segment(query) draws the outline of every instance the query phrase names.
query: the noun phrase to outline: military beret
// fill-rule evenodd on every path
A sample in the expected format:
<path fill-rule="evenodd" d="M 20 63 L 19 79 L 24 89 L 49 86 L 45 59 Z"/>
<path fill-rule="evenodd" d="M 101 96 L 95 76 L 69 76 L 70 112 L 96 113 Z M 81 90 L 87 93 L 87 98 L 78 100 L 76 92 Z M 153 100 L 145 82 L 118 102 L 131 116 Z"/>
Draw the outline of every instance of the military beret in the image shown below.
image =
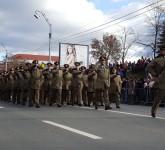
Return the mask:
<path fill-rule="evenodd" d="M 19 70 L 20 69 L 18 65 L 15 69 L 15 70 Z"/>
<path fill-rule="evenodd" d="M 54 62 L 54 65 L 59 65 L 59 62 L 55 61 L 57 62 Z"/>
<path fill-rule="evenodd" d="M 48 66 L 52 66 L 52 63 L 48 62 L 47 65 Z"/>
<path fill-rule="evenodd" d="M 103 61 L 107 60 L 106 56 L 102 56 L 98 59 L 101 61 Z"/>
<path fill-rule="evenodd" d="M 33 63 L 34 64 L 38 64 L 38 60 L 33 60 L 32 64 Z"/>
<path fill-rule="evenodd" d="M 69 68 L 69 65 L 68 64 L 64 64 L 64 68 Z"/>
<path fill-rule="evenodd" d="M 26 62 L 25 64 L 26 66 L 30 66 L 32 64 L 30 62 Z"/>
<path fill-rule="evenodd" d="M 90 69 L 95 69 L 97 67 L 93 64 L 92 64 L 90 65 L 89 66 Z"/>
<path fill-rule="evenodd" d="M 10 68 L 10 71 L 14 71 L 15 70 L 12 66 L 12 68 Z"/>
<path fill-rule="evenodd" d="M 19 69 L 23 69 L 25 68 L 21 65 L 20 67 L 19 65 Z"/>
<path fill-rule="evenodd" d="M 82 70 L 86 70 L 86 67 L 85 66 L 81 66 L 80 70 L 81 69 Z"/>
<path fill-rule="evenodd" d="M 75 64 L 74 62 L 75 66 L 80 66 L 80 62 L 75 62 Z"/>
<path fill-rule="evenodd" d="M 7 74 L 7 71 L 4 71 L 3 74 Z"/>

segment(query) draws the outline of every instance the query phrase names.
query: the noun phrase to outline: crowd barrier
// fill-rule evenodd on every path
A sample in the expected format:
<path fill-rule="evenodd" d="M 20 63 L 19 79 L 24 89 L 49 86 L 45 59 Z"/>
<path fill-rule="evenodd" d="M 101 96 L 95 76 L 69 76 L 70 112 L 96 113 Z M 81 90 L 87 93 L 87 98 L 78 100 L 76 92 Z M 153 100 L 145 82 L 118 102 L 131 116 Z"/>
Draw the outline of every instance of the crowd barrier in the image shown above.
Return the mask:
<path fill-rule="evenodd" d="M 131 104 L 146 105 L 152 105 L 154 100 L 154 94 L 155 96 L 154 92 L 155 92 L 153 88 L 147 87 L 143 88 L 122 88 L 121 93 L 121 103 L 127 104 Z M 165 106 L 165 102 L 161 102 L 160 106 Z"/>

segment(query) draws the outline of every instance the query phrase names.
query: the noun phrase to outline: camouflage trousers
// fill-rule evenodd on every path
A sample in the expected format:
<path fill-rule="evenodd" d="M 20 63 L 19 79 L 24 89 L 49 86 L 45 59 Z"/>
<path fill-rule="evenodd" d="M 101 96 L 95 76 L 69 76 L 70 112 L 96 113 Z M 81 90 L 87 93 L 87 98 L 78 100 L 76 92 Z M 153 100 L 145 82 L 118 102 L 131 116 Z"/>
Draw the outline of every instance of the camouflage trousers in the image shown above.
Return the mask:
<path fill-rule="evenodd" d="M 165 100 L 165 89 L 155 89 L 155 93 L 154 102 L 152 106 L 151 113 L 154 113 L 155 114 L 161 102 Z"/>

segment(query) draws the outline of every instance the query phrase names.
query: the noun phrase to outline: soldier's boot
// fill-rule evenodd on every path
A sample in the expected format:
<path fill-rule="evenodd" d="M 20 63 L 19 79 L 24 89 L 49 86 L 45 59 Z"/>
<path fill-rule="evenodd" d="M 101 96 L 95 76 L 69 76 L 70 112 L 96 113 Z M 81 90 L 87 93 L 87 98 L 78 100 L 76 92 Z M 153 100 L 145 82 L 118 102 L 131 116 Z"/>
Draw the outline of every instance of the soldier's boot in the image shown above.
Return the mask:
<path fill-rule="evenodd" d="M 95 105 L 95 110 L 99 109 L 98 108 L 98 105 L 96 103 Z"/>
<path fill-rule="evenodd" d="M 151 112 L 151 116 L 154 118 L 156 118 L 156 114 L 153 112 Z"/>
<path fill-rule="evenodd" d="M 113 108 L 107 105 L 106 107 L 105 105 L 105 110 L 109 110 Z"/>
<path fill-rule="evenodd" d="M 116 106 L 116 108 L 120 109 L 120 106 Z"/>
<path fill-rule="evenodd" d="M 36 104 L 36 108 L 40 108 L 40 105 L 38 104 Z"/>

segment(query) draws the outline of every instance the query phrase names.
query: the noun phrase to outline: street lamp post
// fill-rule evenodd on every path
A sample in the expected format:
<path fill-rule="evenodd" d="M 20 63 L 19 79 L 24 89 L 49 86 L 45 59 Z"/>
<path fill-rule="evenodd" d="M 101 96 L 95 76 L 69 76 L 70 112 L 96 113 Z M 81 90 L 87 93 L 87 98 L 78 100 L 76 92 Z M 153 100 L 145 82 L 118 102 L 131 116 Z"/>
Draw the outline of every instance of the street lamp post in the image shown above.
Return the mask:
<path fill-rule="evenodd" d="M 40 13 L 44 18 L 47 23 L 48 23 L 49 27 L 49 56 L 48 61 L 51 62 L 51 44 L 52 30 L 52 25 L 46 17 L 46 16 L 42 11 L 36 10 L 34 16 L 34 17 L 38 19 L 40 16 L 38 14 Z"/>

